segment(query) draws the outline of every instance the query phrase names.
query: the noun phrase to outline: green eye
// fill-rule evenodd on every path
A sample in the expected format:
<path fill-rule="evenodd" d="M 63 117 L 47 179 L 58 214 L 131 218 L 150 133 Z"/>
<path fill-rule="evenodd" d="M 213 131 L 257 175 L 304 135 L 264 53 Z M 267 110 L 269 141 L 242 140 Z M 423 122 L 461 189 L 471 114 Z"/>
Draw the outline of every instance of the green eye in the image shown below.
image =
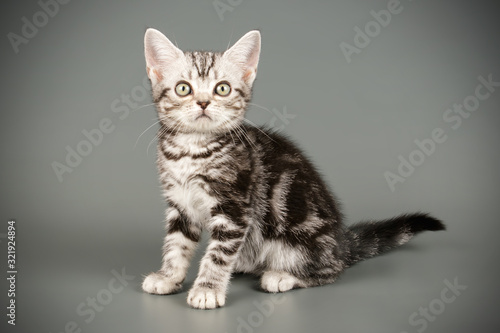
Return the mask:
<path fill-rule="evenodd" d="M 221 96 L 226 96 L 230 93 L 231 89 L 231 87 L 226 83 L 221 83 L 217 85 L 215 89 L 215 93 L 216 93 Z"/>
<path fill-rule="evenodd" d="M 175 89 L 176 93 L 180 96 L 186 96 L 191 93 L 191 88 L 189 85 L 189 84 L 183 82 L 178 84 L 177 85 Z"/>

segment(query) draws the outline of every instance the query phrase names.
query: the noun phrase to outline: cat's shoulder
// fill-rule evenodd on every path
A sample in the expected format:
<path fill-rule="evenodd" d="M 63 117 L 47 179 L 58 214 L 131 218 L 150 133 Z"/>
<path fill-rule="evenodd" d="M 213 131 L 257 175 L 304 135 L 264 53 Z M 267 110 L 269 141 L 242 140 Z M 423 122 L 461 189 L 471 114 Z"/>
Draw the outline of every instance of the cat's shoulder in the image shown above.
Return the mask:
<path fill-rule="evenodd" d="M 262 126 L 247 126 L 246 129 L 247 132 L 252 134 L 252 137 L 256 139 L 258 142 L 272 146 L 278 146 L 282 148 L 293 148 L 298 149 L 298 145 L 295 141 L 278 129 L 272 128 L 264 125 Z"/>

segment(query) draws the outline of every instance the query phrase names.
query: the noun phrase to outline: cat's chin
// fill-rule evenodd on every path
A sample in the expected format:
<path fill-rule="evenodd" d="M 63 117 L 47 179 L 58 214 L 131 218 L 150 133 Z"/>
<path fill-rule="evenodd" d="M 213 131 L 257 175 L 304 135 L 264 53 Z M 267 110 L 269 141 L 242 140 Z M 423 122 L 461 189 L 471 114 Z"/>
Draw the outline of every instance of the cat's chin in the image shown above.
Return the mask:
<path fill-rule="evenodd" d="M 199 115 L 196 119 L 196 121 L 212 121 L 212 118 L 209 116 L 205 114 L 203 114 Z"/>
<path fill-rule="evenodd" d="M 189 126 L 188 132 L 192 133 L 210 135 L 218 135 L 230 132 L 232 128 L 225 126 L 221 126 L 220 124 L 216 124 L 213 120 L 204 117 L 197 120 L 193 125 Z"/>
<path fill-rule="evenodd" d="M 226 123 L 215 120 L 209 116 L 200 116 L 193 120 L 188 121 L 176 122 L 166 121 L 162 118 L 162 125 L 166 128 L 170 129 L 168 132 L 172 134 L 178 133 L 187 134 L 192 134 L 209 136 L 220 135 L 236 131 L 242 124 L 239 122 Z"/>
<path fill-rule="evenodd" d="M 191 127 L 181 130 L 175 132 L 189 135 L 190 134 L 195 135 L 199 135 L 207 137 L 217 136 L 226 133 L 228 133 L 230 130 L 226 128 L 221 128 L 215 127 L 211 128 L 201 127 Z"/>

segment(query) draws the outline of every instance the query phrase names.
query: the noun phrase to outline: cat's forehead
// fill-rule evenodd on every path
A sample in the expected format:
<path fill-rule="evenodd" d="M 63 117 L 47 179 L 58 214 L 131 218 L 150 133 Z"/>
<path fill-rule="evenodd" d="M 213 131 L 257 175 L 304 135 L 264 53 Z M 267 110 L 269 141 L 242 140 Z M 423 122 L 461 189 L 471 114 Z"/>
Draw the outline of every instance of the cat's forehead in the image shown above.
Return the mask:
<path fill-rule="evenodd" d="M 216 79 L 222 73 L 218 73 L 221 71 L 221 59 L 222 55 L 221 53 L 204 51 L 194 51 L 192 52 L 184 52 L 185 57 L 186 61 L 186 67 L 184 71 L 187 75 L 190 80 L 195 80 Z"/>
<path fill-rule="evenodd" d="M 235 65 L 225 59 L 222 52 L 198 51 L 186 51 L 184 54 L 184 58 L 182 62 L 180 74 L 180 79 L 192 82 L 206 83 L 223 80 L 232 80 L 237 79 L 238 75 L 236 74 L 241 71 Z"/>

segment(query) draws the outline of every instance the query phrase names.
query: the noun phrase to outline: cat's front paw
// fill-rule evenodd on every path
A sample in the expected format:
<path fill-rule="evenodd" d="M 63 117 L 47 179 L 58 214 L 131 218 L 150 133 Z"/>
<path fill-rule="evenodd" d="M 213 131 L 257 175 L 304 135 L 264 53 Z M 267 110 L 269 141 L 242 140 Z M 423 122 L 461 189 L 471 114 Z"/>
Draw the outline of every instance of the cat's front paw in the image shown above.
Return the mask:
<path fill-rule="evenodd" d="M 225 302 L 225 291 L 206 287 L 202 286 L 198 286 L 194 285 L 188 294 L 187 302 L 191 307 L 199 309 L 212 309 L 224 306 Z"/>
<path fill-rule="evenodd" d="M 146 292 L 152 294 L 158 294 L 162 295 L 167 294 L 171 294 L 181 289 L 183 283 L 174 281 L 171 278 L 161 274 L 162 273 L 150 273 L 144 280 L 142 284 L 142 289 Z"/>

